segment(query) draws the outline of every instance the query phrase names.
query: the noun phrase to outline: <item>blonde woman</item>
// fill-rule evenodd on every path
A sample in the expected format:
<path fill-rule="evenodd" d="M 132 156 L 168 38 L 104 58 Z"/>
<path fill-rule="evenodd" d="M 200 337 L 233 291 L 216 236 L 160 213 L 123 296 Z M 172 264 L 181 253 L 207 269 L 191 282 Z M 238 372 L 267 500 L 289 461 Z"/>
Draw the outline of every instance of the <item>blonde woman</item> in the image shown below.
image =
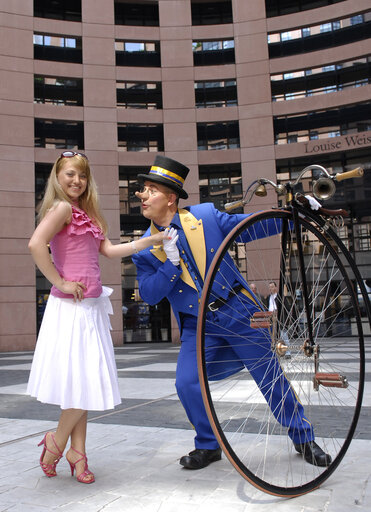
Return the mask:
<path fill-rule="evenodd" d="M 94 475 L 88 468 L 85 448 L 87 427 L 87 411 L 112 409 L 121 402 L 108 315 L 113 313 L 109 297 L 111 289 L 102 287 L 99 264 L 99 253 L 109 258 L 129 256 L 154 244 L 170 239 L 167 232 L 124 244 L 113 245 L 106 236 L 107 226 L 99 208 L 97 190 L 90 168 L 88 159 L 84 154 L 65 150 L 53 165 L 39 213 L 39 223 L 29 242 L 29 248 L 37 266 L 52 285 L 37 342 L 27 389 L 27 393 L 44 403 L 57 404 L 62 408 L 56 432 L 48 432 L 39 445 L 44 445 L 39 464 L 47 477 L 57 476 L 56 467 L 70 438 L 71 443 L 66 455 L 73 476 L 75 469 L 78 482 L 88 484 L 94 482 Z M 54 261 L 50 259 L 48 244 Z"/>

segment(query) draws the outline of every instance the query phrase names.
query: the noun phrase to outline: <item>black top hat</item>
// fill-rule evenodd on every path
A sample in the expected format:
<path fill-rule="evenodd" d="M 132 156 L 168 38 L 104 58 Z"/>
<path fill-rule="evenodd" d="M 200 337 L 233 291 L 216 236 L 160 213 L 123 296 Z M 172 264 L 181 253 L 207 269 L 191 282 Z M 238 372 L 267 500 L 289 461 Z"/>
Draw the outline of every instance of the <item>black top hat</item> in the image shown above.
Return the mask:
<path fill-rule="evenodd" d="M 157 155 L 155 161 L 148 174 L 138 174 L 137 178 L 141 181 L 147 180 L 162 184 L 172 189 L 178 194 L 180 198 L 187 199 L 188 195 L 183 189 L 183 185 L 189 171 L 189 168 L 178 162 L 168 157 Z"/>

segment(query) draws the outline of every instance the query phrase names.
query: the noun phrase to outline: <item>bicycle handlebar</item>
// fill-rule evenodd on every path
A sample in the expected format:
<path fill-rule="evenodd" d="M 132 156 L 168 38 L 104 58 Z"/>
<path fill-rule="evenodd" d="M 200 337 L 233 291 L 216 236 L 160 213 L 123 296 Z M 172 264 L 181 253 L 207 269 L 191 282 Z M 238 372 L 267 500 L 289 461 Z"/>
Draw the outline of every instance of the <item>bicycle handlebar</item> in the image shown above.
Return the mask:
<path fill-rule="evenodd" d="M 337 173 L 334 178 L 335 180 L 339 182 L 346 179 L 361 177 L 363 176 L 364 172 L 363 168 L 359 167 L 358 167 L 354 169 L 346 172 L 341 173 Z"/>
<path fill-rule="evenodd" d="M 343 209 L 328 209 L 321 207 L 317 210 L 320 214 L 331 217 L 348 217 L 350 213 Z M 308 208 L 310 208 L 310 204 L 308 199 L 302 194 L 296 192 L 295 196 L 295 200 Z"/>
<path fill-rule="evenodd" d="M 348 179 L 362 177 L 365 171 L 360 167 L 355 168 L 355 169 L 334 175 L 330 175 L 324 167 L 316 164 L 312 164 L 304 168 L 294 183 L 289 182 L 285 184 L 277 184 L 265 178 L 261 178 L 251 183 L 247 190 L 243 199 L 227 203 L 224 206 L 225 211 L 230 211 L 237 208 L 242 207 L 250 202 L 252 197 L 259 187 L 260 191 L 263 186 L 263 193 L 265 185 L 270 185 L 274 188 L 278 195 L 282 195 L 291 190 L 293 186 L 297 185 L 305 173 L 310 170 L 318 170 L 326 176 L 317 182 L 320 183 L 326 188 L 326 192 L 331 191 L 327 195 L 327 197 L 320 197 L 313 191 L 316 197 L 324 200 L 332 196 L 335 190 L 334 181 L 339 182 Z M 245 199 L 248 193 L 251 190 L 249 199 Z M 253 185 L 255 185 L 255 189 L 251 189 Z M 257 194 L 260 195 L 267 195 L 266 194 Z"/>
<path fill-rule="evenodd" d="M 225 204 L 224 207 L 225 210 L 228 211 L 244 206 L 245 203 L 246 205 L 246 201 L 242 200 L 237 200 L 239 201 L 235 201 L 228 203 Z"/>

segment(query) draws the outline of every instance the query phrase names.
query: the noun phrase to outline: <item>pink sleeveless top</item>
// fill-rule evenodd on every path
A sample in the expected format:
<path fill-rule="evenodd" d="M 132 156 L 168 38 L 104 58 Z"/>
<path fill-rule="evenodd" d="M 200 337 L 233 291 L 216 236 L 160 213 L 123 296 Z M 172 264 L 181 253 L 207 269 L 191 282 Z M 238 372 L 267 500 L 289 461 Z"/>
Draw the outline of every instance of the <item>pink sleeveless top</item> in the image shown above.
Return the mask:
<path fill-rule="evenodd" d="M 54 236 L 50 242 L 50 246 L 55 266 L 59 273 L 65 280 L 72 281 L 79 281 L 85 284 L 87 288 L 84 292 L 84 298 L 99 297 L 102 292 L 102 285 L 100 276 L 99 257 L 99 249 L 101 241 L 105 238 L 99 227 L 94 224 L 84 211 L 72 205 L 72 218 L 71 223 Z M 51 288 L 51 295 L 62 298 L 73 298 L 73 295 L 64 294 L 54 286 Z"/>

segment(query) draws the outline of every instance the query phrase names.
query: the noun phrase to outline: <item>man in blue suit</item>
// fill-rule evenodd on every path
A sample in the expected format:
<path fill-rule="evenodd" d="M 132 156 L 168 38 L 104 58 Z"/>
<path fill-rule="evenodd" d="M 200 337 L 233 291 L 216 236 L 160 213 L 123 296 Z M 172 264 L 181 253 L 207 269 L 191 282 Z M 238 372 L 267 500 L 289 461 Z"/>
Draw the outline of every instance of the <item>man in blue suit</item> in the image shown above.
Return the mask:
<path fill-rule="evenodd" d="M 179 326 L 182 342 L 179 354 L 176 375 L 176 386 L 178 395 L 190 421 L 196 430 L 195 449 L 180 459 L 180 464 L 188 469 L 200 469 L 221 458 L 221 450 L 210 425 L 202 398 L 197 370 L 196 333 L 198 308 L 203 282 L 215 252 L 225 237 L 246 215 L 231 215 L 218 211 L 210 202 L 181 209 L 178 208 L 178 199 L 189 197 L 182 187 L 189 169 L 179 162 L 163 156 L 157 156 L 148 174 L 139 174 L 138 179 L 144 184 L 136 195 L 141 201 L 143 216 L 152 221 L 144 237 L 166 228 L 170 229 L 171 240 L 166 240 L 163 245 L 144 250 L 132 257 L 137 269 L 140 296 L 150 305 L 158 304 L 165 296 L 169 301 Z M 320 466 L 328 466 L 332 459 L 314 441 L 313 429 L 281 369 L 278 361 L 268 357 L 270 346 L 264 333 L 244 325 L 242 337 L 252 341 L 248 346 L 231 348 L 227 363 L 220 366 L 220 379 L 232 374 L 246 366 L 259 385 L 277 420 L 286 427 L 296 449 L 309 463 Z M 214 315 L 214 325 L 221 325 L 208 337 L 207 344 L 217 353 L 220 341 L 229 343 L 227 332 L 241 332 L 241 325 L 232 316 L 223 314 L 223 308 L 236 307 L 242 301 L 251 314 L 262 308 L 227 253 L 223 273 L 233 286 L 233 294 L 227 292 L 230 288 L 217 283 L 213 289 L 213 302 L 219 306 L 209 313 Z M 262 361 L 269 361 L 265 366 L 249 367 L 252 353 Z M 267 225 L 262 236 L 277 234 L 277 226 Z M 240 241 L 249 242 L 248 232 Z"/>

